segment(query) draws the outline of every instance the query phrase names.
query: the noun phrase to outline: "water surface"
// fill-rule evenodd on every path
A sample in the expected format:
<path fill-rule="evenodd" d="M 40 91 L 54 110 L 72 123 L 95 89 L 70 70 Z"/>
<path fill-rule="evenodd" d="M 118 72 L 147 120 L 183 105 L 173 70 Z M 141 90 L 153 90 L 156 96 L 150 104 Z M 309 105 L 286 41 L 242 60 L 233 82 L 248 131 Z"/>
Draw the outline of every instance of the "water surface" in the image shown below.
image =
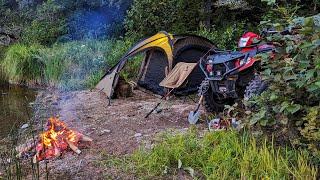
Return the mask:
<path fill-rule="evenodd" d="M 2 85 L 0 85 L 0 139 L 7 137 L 7 136 L 10 132 L 12 128 L 17 128 L 29 121 L 28 114 L 32 114 L 32 110 L 29 104 L 30 103 L 34 101 L 36 96 L 36 91 L 31 89 L 14 86 Z"/>

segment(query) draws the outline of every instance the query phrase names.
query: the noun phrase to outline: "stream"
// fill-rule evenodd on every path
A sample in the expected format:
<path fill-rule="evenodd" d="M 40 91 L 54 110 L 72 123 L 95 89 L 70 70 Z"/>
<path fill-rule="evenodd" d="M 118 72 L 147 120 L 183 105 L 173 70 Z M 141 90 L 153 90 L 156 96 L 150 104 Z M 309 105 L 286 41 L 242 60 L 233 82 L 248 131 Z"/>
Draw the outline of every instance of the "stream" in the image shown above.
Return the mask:
<path fill-rule="evenodd" d="M 30 106 L 31 102 L 35 101 L 36 95 L 36 91 L 31 89 L 15 86 L 5 86 L 1 85 L 0 88 L 0 139 L 7 137 L 11 130 L 16 130 L 14 129 L 19 128 L 30 119 L 28 118 L 32 113 L 32 109 Z"/>

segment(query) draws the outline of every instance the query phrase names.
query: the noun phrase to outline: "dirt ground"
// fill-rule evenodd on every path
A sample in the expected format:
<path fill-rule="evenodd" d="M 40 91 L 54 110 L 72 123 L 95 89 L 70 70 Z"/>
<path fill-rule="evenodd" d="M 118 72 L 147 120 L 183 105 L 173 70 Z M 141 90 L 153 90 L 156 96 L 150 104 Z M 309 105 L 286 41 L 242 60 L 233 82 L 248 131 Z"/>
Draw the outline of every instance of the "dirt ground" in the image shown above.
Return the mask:
<path fill-rule="evenodd" d="M 106 177 L 114 179 L 132 179 L 135 177 L 127 174 L 120 174 L 112 169 L 99 166 L 99 163 L 105 154 L 109 155 L 120 156 L 130 154 L 140 146 L 144 146 L 147 148 L 151 148 L 157 134 L 170 129 L 185 131 L 189 126 L 187 119 L 189 111 L 194 109 L 195 103 L 189 99 L 173 97 L 160 106 L 161 112 L 154 113 L 148 118 L 144 118 L 147 113 L 159 102 L 160 98 L 142 91 L 136 90 L 133 97 L 122 99 L 111 100 L 111 106 L 108 105 L 108 100 L 104 94 L 96 91 L 80 91 L 64 93 L 54 91 L 39 93 L 37 101 L 38 107 L 42 107 L 41 103 L 47 107 L 42 109 L 46 115 L 38 118 L 45 118 L 45 116 L 52 116 L 59 115 L 61 120 L 63 120 L 69 127 L 89 136 L 94 139 L 93 143 L 81 147 L 82 152 L 79 156 L 70 151 L 65 153 L 59 158 L 49 161 L 48 166 L 50 179 L 105 179 Z M 41 161 L 40 166 L 44 178 L 45 163 Z M 41 114 L 40 111 L 35 114 Z"/>

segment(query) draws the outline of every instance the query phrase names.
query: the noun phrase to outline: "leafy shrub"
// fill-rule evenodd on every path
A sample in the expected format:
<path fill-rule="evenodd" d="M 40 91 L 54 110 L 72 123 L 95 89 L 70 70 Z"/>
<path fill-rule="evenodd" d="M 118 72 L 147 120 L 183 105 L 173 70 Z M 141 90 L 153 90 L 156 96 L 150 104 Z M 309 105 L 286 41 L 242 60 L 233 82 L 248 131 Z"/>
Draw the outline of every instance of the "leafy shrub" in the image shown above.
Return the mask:
<path fill-rule="evenodd" d="M 32 45 L 28 46 L 20 44 L 16 44 L 10 47 L 9 47 L 5 55 L 4 59 L 1 63 L 2 69 L 3 67 L 4 72 L 11 81 L 15 83 L 26 83 L 30 82 L 33 83 L 37 83 L 41 82 L 43 75 L 45 65 L 40 56 L 40 53 L 43 48 L 38 45 Z"/>
<path fill-rule="evenodd" d="M 26 27 L 22 34 L 23 42 L 27 44 L 38 43 L 42 44 L 43 45 L 50 45 L 56 42 L 57 38 L 58 37 L 63 34 L 65 30 L 64 30 L 63 26 L 64 22 L 63 21 L 59 21 L 39 20 L 36 20 L 32 21 L 30 26 Z"/>
<path fill-rule="evenodd" d="M 270 40 L 278 42 L 278 44 L 282 44 L 284 51 L 276 61 L 269 61 L 263 55 L 263 68 L 265 69 L 262 74 L 264 79 L 270 83 L 269 90 L 249 103 L 255 107 L 254 112 L 250 119 L 250 124 L 258 124 L 261 126 L 274 126 L 275 133 L 278 132 L 293 144 L 307 146 L 314 154 L 316 160 L 320 162 L 320 122 L 319 118 L 320 108 L 320 43 L 319 39 L 320 35 L 320 14 L 316 16 L 305 18 L 300 18 L 293 20 L 294 24 L 291 26 L 301 26 L 298 35 L 290 35 L 282 36 L 276 35 L 270 38 Z"/>
<path fill-rule="evenodd" d="M 43 45 L 50 45 L 55 42 L 57 38 L 65 33 L 66 33 L 65 22 L 64 18 L 60 14 L 63 8 L 63 7 L 54 1 L 50 0 L 46 2 L 45 2 L 37 7 L 36 16 L 32 21 L 30 25 L 29 23 L 23 31 L 22 35 L 22 39 L 25 44 L 39 43 Z"/>
<path fill-rule="evenodd" d="M 179 171 L 185 171 L 195 178 L 220 179 L 288 179 L 292 178 L 303 179 L 309 179 L 316 178 L 317 174 L 317 168 L 309 164 L 308 159 L 308 154 L 305 152 L 298 152 L 294 150 L 278 148 L 273 146 L 272 143 L 265 141 L 259 146 L 255 139 L 247 135 L 240 135 L 233 131 L 228 131 L 209 133 L 205 133 L 203 138 L 199 138 L 195 131 L 191 130 L 187 134 L 165 135 L 160 143 L 156 144 L 150 151 L 142 149 L 133 154 L 130 159 L 131 162 L 126 162 L 132 169 L 128 169 L 139 175 L 148 178 L 171 175 L 177 175 Z"/>
<path fill-rule="evenodd" d="M 164 30 L 169 32 L 180 33 L 184 33 L 194 31 L 198 26 L 201 20 L 203 20 L 202 5 L 199 1 L 193 0 L 189 1 L 181 0 L 162 0 L 158 1 L 142 0 L 135 0 L 131 8 L 128 12 L 125 22 L 126 28 L 129 34 L 139 34 L 141 38 L 141 36 L 154 34 L 159 31 Z"/>
<path fill-rule="evenodd" d="M 199 29 L 195 34 L 205 37 L 213 42 L 218 48 L 225 49 L 235 49 L 239 40 L 240 37 L 245 33 L 244 30 L 245 25 L 244 21 L 239 23 L 235 23 L 229 24 L 225 27 L 220 27 L 218 30 L 215 25 L 210 28 L 211 29 L 205 28 L 202 24 Z"/>

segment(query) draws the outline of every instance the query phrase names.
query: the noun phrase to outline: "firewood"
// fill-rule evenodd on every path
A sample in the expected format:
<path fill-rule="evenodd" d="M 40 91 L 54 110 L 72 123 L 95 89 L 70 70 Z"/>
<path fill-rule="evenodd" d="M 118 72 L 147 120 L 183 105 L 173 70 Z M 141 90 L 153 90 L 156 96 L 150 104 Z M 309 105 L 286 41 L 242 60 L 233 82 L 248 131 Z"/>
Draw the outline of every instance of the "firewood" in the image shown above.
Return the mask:
<path fill-rule="evenodd" d="M 80 140 L 84 142 L 92 142 L 93 140 L 93 139 L 85 135 L 82 135 L 82 138 Z"/>
<path fill-rule="evenodd" d="M 33 157 L 33 161 L 32 161 L 35 165 L 38 161 L 39 153 L 37 152 Z"/>
<path fill-rule="evenodd" d="M 68 144 L 71 150 L 73 150 L 75 153 L 80 154 L 81 152 L 82 151 L 78 149 L 78 147 L 73 144 L 73 143 L 66 139 L 66 141 Z"/>

